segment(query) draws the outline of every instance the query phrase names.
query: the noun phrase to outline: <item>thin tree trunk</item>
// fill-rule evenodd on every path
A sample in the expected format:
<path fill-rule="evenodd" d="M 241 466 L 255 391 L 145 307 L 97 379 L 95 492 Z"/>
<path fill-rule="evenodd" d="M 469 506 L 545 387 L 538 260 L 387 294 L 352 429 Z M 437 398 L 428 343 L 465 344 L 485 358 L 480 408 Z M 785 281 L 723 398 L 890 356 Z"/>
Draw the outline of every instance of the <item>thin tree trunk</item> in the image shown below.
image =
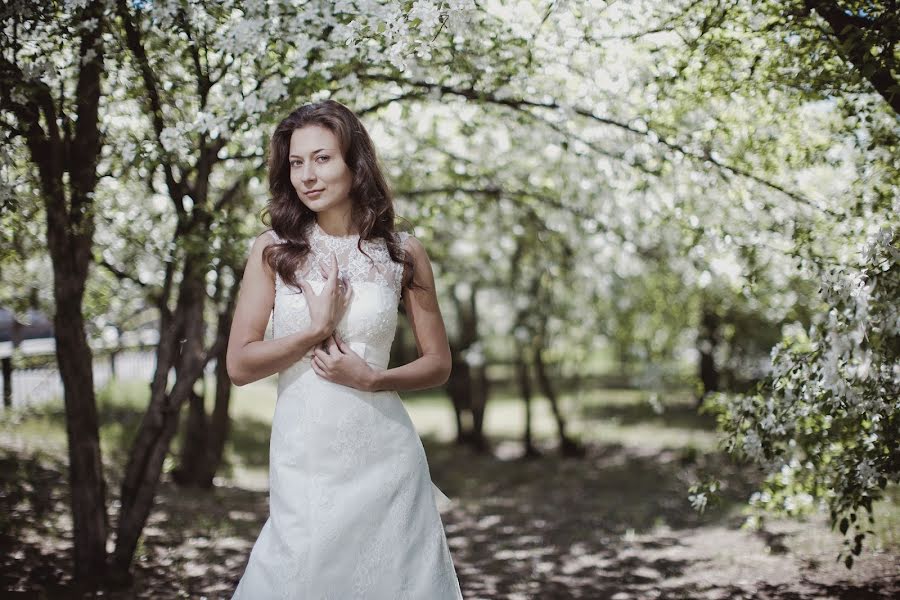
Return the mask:
<path fill-rule="evenodd" d="M 714 310 L 704 301 L 702 308 L 700 328 L 698 333 L 699 375 L 703 389 L 697 398 L 698 405 L 702 402 L 707 393 L 718 391 L 720 387 L 720 375 L 715 360 L 715 353 L 720 340 L 719 329 L 720 319 Z"/>
<path fill-rule="evenodd" d="M 193 393 L 190 400 L 190 413 L 182 447 L 182 452 L 179 467 L 172 474 L 175 481 L 180 485 L 193 486 L 205 489 L 212 488 L 215 475 L 222 462 L 225 445 L 230 427 L 229 409 L 232 386 L 226 367 L 226 353 L 239 284 L 234 284 L 228 294 L 228 303 L 223 312 L 218 315 L 216 339 L 213 344 L 213 356 L 216 360 L 215 379 L 215 402 L 212 415 L 208 417 L 205 410 L 205 399 Z M 216 302 L 221 298 L 224 279 L 220 277 L 217 282 Z"/>
<path fill-rule="evenodd" d="M 452 369 L 444 388 L 451 400 L 456 415 L 457 431 L 456 444 L 469 444 L 471 440 L 471 431 L 465 428 L 462 417 L 463 414 L 471 409 L 471 395 L 470 368 L 468 364 L 460 355 L 459 351 L 451 344 Z"/>
<path fill-rule="evenodd" d="M 478 340 L 477 326 L 478 320 L 476 301 L 477 287 L 472 285 L 465 303 L 457 297 L 455 290 L 451 295 L 460 325 L 458 337 L 450 342 L 453 364 L 450 377 L 445 388 L 452 401 L 457 412 L 457 424 L 458 428 L 457 443 L 469 445 L 479 452 L 490 452 L 490 443 L 483 432 L 484 416 L 487 399 L 487 380 L 483 365 L 474 368 L 463 357 L 463 352 L 471 348 Z M 465 430 L 462 416 L 466 411 L 471 415 L 472 425 L 471 429 Z M 483 370 L 473 377 L 473 369 Z"/>
<path fill-rule="evenodd" d="M 469 369 L 470 408 L 472 416 L 472 428 L 471 441 L 474 447 L 480 452 L 489 452 L 491 445 L 484 433 L 484 418 L 488 396 L 488 382 L 486 374 L 486 357 L 476 366 Z M 472 284 L 468 300 L 467 321 L 467 339 L 469 347 L 480 342 L 480 338 L 478 334 L 479 316 L 477 308 L 477 293 L 478 289 L 476 284 Z"/>
<path fill-rule="evenodd" d="M 487 437 L 484 433 L 484 418 L 488 399 L 490 391 L 489 381 L 487 375 L 487 363 L 478 366 L 476 370 L 477 374 L 473 379 L 473 399 L 472 403 L 473 425 L 473 429 L 483 448 L 486 449 L 489 447 L 489 441 Z"/>
<path fill-rule="evenodd" d="M 10 357 L 4 357 L 2 360 L 2 370 L 4 394 L 3 401 L 4 407 L 8 409 L 12 407 L 12 363 Z"/>
<path fill-rule="evenodd" d="M 157 368 L 151 388 L 150 404 L 139 428 L 122 483 L 120 515 L 113 561 L 117 576 L 127 580 L 137 543 L 152 507 L 164 460 L 178 427 L 178 419 L 181 406 L 191 393 L 194 384 L 202 373 L 204 362 L 204 334 L 205 274 L 208 261 L 197 241 L 185 242 L 188 249 L 178 300 L 171 323 L 167 323 L 157 353 Z M 165 391 L 170 365 L 176 367 L 176 380 L 171 392 Z"/>
<path fill-rule="evenodd" d="M 202 487 L 212 487 L 214 478 L 223 461 L 225 444 L 230 433 L 231 420 L 229 413 L 232 384 L 226 368 L 225 351 L 224 346 L 216 362 L 216 385 L 215 404 L 210 425 L 210 434 L 208 440 L 207 460 L 205 464 L 206 470 L 200 474 L 198 484 Z"/>
<path fill-rule="evenodd" d="M 206 453 L 208 445 L 209 429 L 208 419 L 205 411 L 205 382 L 200 377 L 204 393 L 198 394 L 192 389 L 189 394 L 188 403 L 188 418 L 183 438 L 178 467 L 171 472 L 172 480 L 180 486 L 191 487 L 199 485 L 200 473 L 204 469 L 203 464 L 206 460 Z"/>
<path fill-rule="evenodd" d="M 231 422 L 229 413 L 232 385 L 226 366 L 227 347 L 239 290 L 239 278 L 235 277 L 235 281 L 228 293 L 228 302 L 223 313 L 219 314 L 214 356 L 216 361 L 215 378 L 216 376 L 215 402 L 211 420 L 205 466 L 205 472 L 201 472 L 199 483 L 202 487 L 212 487 L 214 478 L 222 463 L 225 445 L 230 433 Z"/>
<path fill-rule="evenodd" d="M 564 456 L 583 456 L 586 450 L 579 444 L 569 437 L 566 432 L 566 423 L 559 407 L 558 399 L 552 384 L 546 372 L 545 364 L 543 358 L 543 349 L 538 345 L 534 350 L 533 355 L 533 359 L 539 387 L 550 403 L 551 407 L 557 426 L 560 442 L 560 447 L 561 451 Z"/>
<path fill-rule="evenodd" d="M 525 424 L 523 444 L 524 444 L 524 457 L 528 458 L 540 456 L 540 452 L 533 443 L 532 426 L 532 388 L 526 360 L 525 353 L 520 349 L 517 354 L 516 362 L 517 376 L 520 392 L 525 405 Z"/>

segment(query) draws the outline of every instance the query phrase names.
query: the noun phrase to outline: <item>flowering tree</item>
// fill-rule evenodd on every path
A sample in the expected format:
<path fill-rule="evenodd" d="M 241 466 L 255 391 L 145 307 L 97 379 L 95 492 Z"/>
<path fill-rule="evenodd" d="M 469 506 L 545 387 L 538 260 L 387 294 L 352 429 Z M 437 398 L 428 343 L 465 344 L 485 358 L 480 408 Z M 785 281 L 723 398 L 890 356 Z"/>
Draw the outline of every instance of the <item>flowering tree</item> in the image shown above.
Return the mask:
<path fill-rule="evenodd" d="M 13 4 L 4 8 L 0 33 L 0 125 L 4 147 L 3 173 L 18 163 L 25 175 L 3 179 L 18 185 L 12 189 L 2 189 L 3 211 L 16 211 L 27 202 L 13 195 L 34 191 L 46 222 L 46 244 L 52 262 L 56 355 L 65 390 L 64 397 L 67 420 L 76 576 L 82 578 L 96 577 L 105 569 L 107 527 L 106 504 L 106 483 L 103 476 L 96 404 L 93 386 L 92 353 L 86 339 L 83 306 L 85 287 L 92 259 L 92 249 L 95 226 L 95 193 L 98 183 L 97 167 L 103 143 L 99 115 L 107 42 L 107 15 L 102 2 L 65 3 L 52 2 L 45 5 Z M 3 217 L 3 226 L 16 224 L 17 217 Z"/>
<path fill-rule="evenodd" d="M 807 332 L 797 328 L 772 349 L 773 370 L 762 392 L 751 395 L 716 395 L 714 405 L 728 450 L 761 464 L 767 474 L 763 490 L 752 497 L 753 506 L 793 515 L 804 514 L 821 502 L 828 505 L 831 521 L 847 536 L 845 562 L 850 568 L 874 519 L 872 502 L 880 498 L 888 483 L 900 481 L 900 337 L 900 224 L 897 220 L 874 233 L 860 249 L 857 264 L 835 267 L 822 274 L 821 300 L 825 309 Z M 900 215 L 900 200 L 895 200 L 894 213 Z M 862 508 L 869 514 L 863 519 Z"/>
<path fill-rule="evenodd" d="M 823 173 L 825 164 L 845 174 L 828 189 L 830 198 L 814 202 L 818 215 L 792 223 L 794 268 L 809 280 L 819 282 L 810 323 L 785 326 L 783 339 L 771 350 L 771 371 L 753 394 L 712 394 L 707 405 L 717 414 L 726 449 L 761 465 L 767 478 L 751 500 L 758 507 L 795 516 L 826 505 L 833 526 L 846 535 L 843 557 L 848 569 L 860 551 L 873 518 L 873 505 L 889 484 L 900 481 L 900 305 L 900 199 L 896 196 L 900 174 L 897 121 L 898 79 L 891 69 L 898 57 L 895 45 L 900 26 L 891 3 L 838 3 L 825 1 L 761 2 L 723 6 L 699 5 L 728 28 L 707 27 L 694 41 L 694 46 L 708 61 L 709 87 L 731 93 L 768 86 L 768 99 L 784 98 L 823 109 L 832 116 L 819 131 L 810 131 L 784 157 L 796 172 Z M 690 498 L 701 509 L 718 482 L 696 485 Z M 712 48 L 728 48 L 727 54 L 713 53 Z M 782 151 L 772 146 L 773 157 Z"/>

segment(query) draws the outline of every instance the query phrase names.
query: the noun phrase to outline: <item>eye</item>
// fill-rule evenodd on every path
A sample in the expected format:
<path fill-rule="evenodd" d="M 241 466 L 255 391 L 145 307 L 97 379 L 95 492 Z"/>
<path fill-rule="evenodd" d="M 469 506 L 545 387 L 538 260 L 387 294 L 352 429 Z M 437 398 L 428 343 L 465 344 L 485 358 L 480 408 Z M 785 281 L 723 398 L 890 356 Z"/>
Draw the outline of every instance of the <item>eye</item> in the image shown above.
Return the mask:
<path fill-rule="evenodd" d="M 317 161 L 319 159 L 325 159 L 321 162 L 324 162 L 328 160 L 330 158 L 326 155 L 320 155 L 317 157 Z"/>
<path fill-rule="evenodd" d="M 291 160 L 290 162 L 289 160 L 289 165 L 292 167 L 298 167 L 301 161 L 297 160 Z"/>

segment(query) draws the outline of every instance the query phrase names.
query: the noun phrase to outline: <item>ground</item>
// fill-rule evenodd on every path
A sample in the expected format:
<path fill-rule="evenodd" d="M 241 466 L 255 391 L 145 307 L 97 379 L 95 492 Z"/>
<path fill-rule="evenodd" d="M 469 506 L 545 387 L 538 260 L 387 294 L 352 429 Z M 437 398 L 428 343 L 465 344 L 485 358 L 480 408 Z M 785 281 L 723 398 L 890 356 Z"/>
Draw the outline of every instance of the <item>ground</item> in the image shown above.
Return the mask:
<path fill-rule="evenodd" d="M 543 456 L 521 460 L 521 407 L 512 397 L 493 400 L 485 423 L 495 446 L 489 455 L 453 445 L 450 405 L 440 396 L 409 397 L 406 404 L 423 438 L 433 480 L 454 502 L 441 514 L 465 599 L 689 599 L 750 598 L 790 600 L 893 598 L 900 594 L 896 495 L 878 505 L 878 534 L 851 571 L 835 561 L 842 541 L 818 515 L 803 522 L 768 518 L 761 529 L 745 529 L 746 499 L 757 476 L 749 465 L 737 465 L 717 451 L 710 421 L 696 414 L 688 401 L 666 396 L 661 415 L 638 392 L 600 391 L 565 400 L 574 433 L 586 443 L 587 455 L 578 459 L 558 457 L 547 406 L 537 405 L 536 432 Z M 266 466 L 272 394 L 271 382 L 241 389 L 235 401 L 233 442 L 228 453 L 230 466 L 212 491 L 180 490 L 165 476 L 160 486 L 157 504 L 138 549 L 131 588 L 105 591 L 102 598 L 229 598 L 244 568 L 251 547 L 267 515 Z M 25 413 L 3 414 L 0 424 L 0 586 L 10 598 L 86 598 L 71 584 L 71 523 L 67 509 L 64 424 L 60 410 L 51 406 Z M 101 396 L 102 436 L 111 496 L 115 496 L 127 444 L 140 416 L 141 389 L 126 386 L 111 389 Z M 701 514 L 691 509 L 686 488 L 703 472 L 717 472 L 727 483 L 722 502 Z"/>

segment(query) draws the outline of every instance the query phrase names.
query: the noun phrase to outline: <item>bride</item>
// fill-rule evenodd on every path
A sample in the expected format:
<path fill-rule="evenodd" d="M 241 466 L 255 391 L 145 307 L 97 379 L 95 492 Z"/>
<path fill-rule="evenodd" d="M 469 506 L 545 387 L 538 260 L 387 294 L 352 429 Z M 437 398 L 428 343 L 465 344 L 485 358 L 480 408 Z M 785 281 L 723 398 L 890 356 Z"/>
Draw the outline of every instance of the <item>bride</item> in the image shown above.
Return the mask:
<path fill-rule="evenodd" d="M 407 233 L 395 231 L 391 193 L 380 168 L 372 140 L 355 114 L 343 104 L 329 100 L 297 108 L 277 126 L 269 146 L 268 178 L 271 198 L 266 209 L 272 228 L 255 239 L 246 264 L 227 349 L 227 370 L 233 383 L 240 386 L 279 372 L 276 404 L 270 442 L 269 515 L 255 543 L 233 598 L 262 600 L 270 598 L 400 600 L 459 600 L 462 596 L 437 505 L 440 492 L 432 483 L 424 449 L 397 391 L 438 387 L 448 379 L 451 361 L 448 341 L 436 295 L 433 271 L 422 243 Z M 414 332 L 420 357 L 404 366 L 387 369 L 401 301 Z M 273 309 L 273 339 L 262 339 Z"/>

